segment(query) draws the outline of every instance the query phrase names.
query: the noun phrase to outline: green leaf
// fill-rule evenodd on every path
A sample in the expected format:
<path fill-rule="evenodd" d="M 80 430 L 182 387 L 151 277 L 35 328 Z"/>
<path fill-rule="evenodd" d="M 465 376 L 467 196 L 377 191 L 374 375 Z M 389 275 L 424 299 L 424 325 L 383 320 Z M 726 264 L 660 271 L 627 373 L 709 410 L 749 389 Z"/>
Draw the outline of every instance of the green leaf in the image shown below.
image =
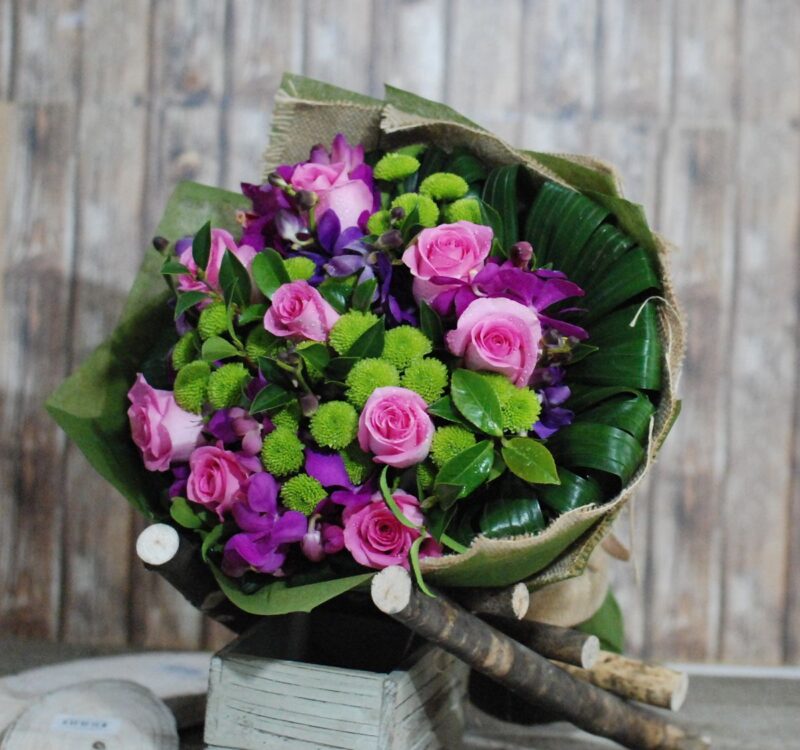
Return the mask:
<path fill-rule="evenodd" d="M 343 383 L 351 369 L 361 359 L 358 357 L 351 357 L 336 357 L 331 359 L 326 369 L 326 374 L 329 379 L 338 382 Z"/>
<path fill-rule="evenodd" d="M 481 533 L 490 538 L 506 538 L 523 535 L 535 534 L 545 529 L 546 521 L 534 492 L 530 487 L 516 480 L 503 481 L 491 501 L 484 505 L 479 524 Z"/>
<path fill-rule="evenodd" d="M 364 358 L 379 357 L 383 352 L 385 336 L 385 323 L 382 317 L 378 322 L 365 331 L 351 346 L 347 352 L 347 358 Z"/>
<path fill-rule="evenodd" d="M 546 182 L 541 187 L 529 211 L 525 226 L 524 237 L 533 246 L 539 266 L 551 262 L 557 269 L 565 272 L 569 276 L 590 236 L 602 223 L 608 215 L 608 211 L 580 193 L 553 182 Z"/>
<path fill-rule="evenodd" d="M 438 314 L 425 301 L 421 301 L 419 305 L 420 315 L 420 329 L 433 343 L 435 347 L 441 347 L 443 340 L 443 328 L 441 320 Z"/>
<path fill-rule="evenodd" d="M 488 172 L 487 168 L 479 158 L 468 152 L 461 152 L 452 156 L 445 166 L 445 171 L 459 175 L 468 183 L 472 184 L 486 179 Z"/>
<path fill-rule="evenodd" d="M 244 326 L 256 321 L 261 321 L 266 313 L 268 305 L 261 303 L 249 305 L 239 316 L 238 321 L 239 325 Z"/>
<path fill-rule="evenodd" d="M 468 429 L 474 431 L 475 427 L 464 419 L 460 413 L 456 410 L 451 397 L 448 395 L 441 398 L 429 405 L 427 410 L 429 414 L 454 423 L 464 426 Z"/>
<path fill-rule="evenodd" d="M 235 606 L 247 613 L 263 616 L 279 615 L 295 612 L 309 612 L 322 604 L 366 583 L 374 576 L 374 572 L 361 574 L 301 585 L 292 586 L 285 578 L 266 585 L 255 593 L 246 594 L 239 589 L 233 580 L 224 575 L 216 566 L 210 563 L 213 574 L 224 594 Z"/>
<path fill-rule="evenodd" d="M 453 402 L 460 413 L 471 423 L 484 432 L 498 437 L 502 436 L 502 415 L 499 400 L 490 385 L 476 373 L 463 369 L 458 369 L 453 374 L 451 380 L 451 394 Z"/>
<path fill-rule="evenodd" d="M 191 529 L 198 529 L 203 527 L 203 519 L 198 515 L 185 498 L 181 497 L 174 497 L 170 504 L 170 515 L 175 522 L 184 528 Z"/>
<path fill-rule="evenodd" d="M 492 441 L 484 440 L 460 453 L 446 462 L 437 473 L 434 486 L 435 492 L 439 485 L 452 485 L 461 487 L 459 493 L 453 501 L 471 494 L 476 489 L 487 480 L 494 462 L 494 450 Z"/>
<path fill-rule="evenodd" d="M 508 468 L 512 473 L 530 483 L 543 484 L 558 484 L 559 480 L 552 454 L 543 444 L 531 438 L 525 437 L 518 437 L 506 441 L 501 449 L 502 457 Z"/>
<path fill-rule="evenodd" d="M 192 246 L 192 255 L 195 263 L 199 269 L 206 269 L 209 259 L 211 243 L 211 222 L 207 221 L 193 237 Z"/>
<path fill-rule="evenodd" d="M 201 553 L 202 559 L 206 562 L 208 562 L 208 555 L 211 550 L 221 539 L 225 530 L 224 524 L 220 523 L 213 528 L 210 532 L 205 535 L 201 547 Z"/>
<path fill-rule="evenodd" d="M 420 168 L 417 173 L 417 180 L 418 184 L 431 174 L 444 171 L 448 158 L 447 153 L 437 146 L 430 146 L 424 153 L 420 162 Z M 391 87 L 387 87 L 387 94 L 390 94 Z M 400 91 L 399 89 L 394 91 Z"/>
<path fill-rule="evenodd" d="M 495 450 L 493 464 L 487 481 L 491 482 L 503 475 L 507 468 L 507 467 L 501 453 Z"/>
<path fill-rule="evenodd" d="M 270 383 L 258 392 L 254 398 L 249 408 L 249 414 L 256 414 L 283 406 L 290 403 L 295 400 L 295 396 L 289 392 L 274 383 Z"/>
<path fill-rule="evenodd" d="M 634 395 L 621 395 L 613 397 L 583 412 L 576 417 L 576 422 L 590 422 L 611 425 L 628 433 L 641 443 L 645 445 L 649 432 L 651 419 L 655 412 L 655 407 L 648 398 L 641 394 Z"/>
<path fill-rule="evenodd" d="M 598 482 L 592 478 L 584 478 L 560 466 L 557 473 L 561 484 L 553 485 L 543 485 L 537 488 L 539 500 L 553 510 L 560 514 L 567 512 L 586 505 L 602 503 L 605 499 L 603 491 Z"/>
<path fill-rule="evenodd" d="M 246 268 L 233 253 L 226 249 L 220 267 L 219 279 L 223 292 L 223 296 L 227 305 L 236 305 L 243 307 L 249 303 L 251 295 L 251 285 L 250 276 Z"/>
<path fill-rule="evenodd" d="M 329 277 L 319 285 L 318 290 L 325 300 L 331 304 L 338 313 L 343 314 L 348 310 L 350 303 L 350 298 L 354 281 L 354 277 L 337 278 Z"/>
<path fill-rule="evenodd" d="M 639 442 L 627 432 L 608 425 L 585 422 L 576 422 L 561 429 L 548 440 L 548 446 L 559 465 L 574 469 L 592 469 L 602 471 L 617 477 L 624 484 L 629 480 L 641 464 L 645 457 L 644 450 Z"/>
<path fill-rule="evenodd" d="M 576 283 L 588 289 L 599 281 L 607 279 L 607 270 L 635 246 L 635 241 L 623 233 L 615 226 L 608 224 L 603 224 L 591 235 L 580 256 L 576 261 L 570 274 L 570 279 Z"/>
<path fill-rule="evenodd" d="M 492 228 L 493 232 L 494 240 L 498 245 L 503 256 L 507 255 L 506 250 L 508 246 L 505 241 L 505 230 L 502 218 L 495 208 L 488 204 L 484 201 L 480 199 L 479 204 L 481 212 L 481 223 Z"/>
<path fill-rule="evenodd" d="M 251 268 L 253 280 L 261 292 L 270 300 L 281 284 L 290 283 L 290 278 L 280 255 L 273 249 L 267 248 L 254 257 Z"/>
<path fill-rule="evenodd" d="M 188 268 L 172 257 L 168 257 L 161 268 L 160 273 L 164 275 L 181 275 L 190 273 Z"/>
<path fill-rule="evenodd" d="M 301 357 L 308 367 L 321 371 L 325 369 L 330 361 L 330 353 L 326 346 L 322 344 L 312 344 L 301 349 L 297 349 L 297 354 Z"/>
<path fill-rule="evenodd" d="M 175 308 L 174 317 L 176 320 L 183 313 L 205 300 L 210 298 L 210 295 L 204 292 L 198 291 L 190 291 L 178 295 Z"/>
<path fill-rule="evenodd" d="M 403 526 L 416 530 L 421 529 L 419 525 L 409 520 L 402 511 L 398 505 L 388 485 L 388 466 L 384 466 L 379 479 L 379 488 L 384 501 L 397 519 Z"/>
<path fill-rule="evenodd" d="M 498 213 L 503 229 L 502 239 L 498 237 L 505 251 L 519 239 L 519 234 L 517 208 L 517 184 L 520 167 L 519 163 L 505 166 L 497 167 L 490 172 L 483 189 L 482 199 Z"/>
<path fill-rule="evenodd" d="M 603 603 L 590 619 L 576 626 L 577 629 L 585 633 L 595 635 L 599 638 L 602 649 L 616 653 L 622 653 L 624 649 L 624 622 L 621 610 L 610 588 Z"/>
<path fill-rule="evenodd" d="M 567 378 L 570 383 L 584 383 L 596 386 L 620 386 L 650 390 L 659 390 L 662 382 L 662 349 L 656 305 L 648 302 L 643 307 L 634 305 L 614 312 L 589 327 L 590 341 L 599 349 L 580 361 L 567 367 Z"/>
<path fill-rule="evenodd" d="M 266 379 L 271 383 L 280 385 L 287 388 L 293 387 L 291 374 L 279 366 L 273 359 L 266 357 L 258 357 L 258 365 L 259 369 Z"/>
<path fill-rule="evenodd" d="M 208 338 L 203 344 L 201 351 L 201 358 L 206 361 L 211 362 L 228 358 L 239 356 L 240 352 L 235 346 L 226 340 L 217 336 Z"/>
<path fill-rule="evenodd" d="M 352 308 L 356 310 L 364 311 L 368 310 L 372 302 L 374 294 L 377 288 L 377 281 L 374 277 L 357 285 L 352 296 Z"/>
<path fill-rule="evenodd" d="M 421 534 L 412 544 L 409 553 L 409 557 L 411 565 L 417 585 L 422 592 L 426 595 L 433 598 L 435 595 L 426 584 L 423 577 L 420 566 L 420 547 L 427 537 Z"/>
<path fill-rule="evenodd" d="M 626 394 L 632 396 L 636 396 L 640 394 L 639 390 L 623 386 L 613 386 L 599 387 L 582 384 L 574 384 L 571 388 L 571 394 L 564 406 L 579 414 L 594 405 L 610 397 L 622 394 Z"/>

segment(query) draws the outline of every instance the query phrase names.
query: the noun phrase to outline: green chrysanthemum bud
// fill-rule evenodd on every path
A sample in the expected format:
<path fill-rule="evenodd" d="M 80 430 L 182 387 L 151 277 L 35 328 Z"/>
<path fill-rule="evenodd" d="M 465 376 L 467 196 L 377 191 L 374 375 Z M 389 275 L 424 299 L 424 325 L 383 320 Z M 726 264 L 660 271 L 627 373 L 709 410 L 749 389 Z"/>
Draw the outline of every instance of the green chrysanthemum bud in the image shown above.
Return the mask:
<path fill-rule="evenodd" d="M 439 201 L 452 201 L 461 198 L 466 195 L 469 189 L 468 183 L 460 176 L 456 174 L 445 172 L 440 172 L 429 175 L 420 185 L 419 188 L 420 193 L 428 196 L 434 200 Z"/>
<path fill-rule="evenodd" d="M 219 335 L 227 330 L 227 324 L 228 322 L 226 305 L 221 302 L 215 302 L 203 309 L 199 317 L 197 330 L 203 340 Z"/>
<path fill-rule="evenodd" d="M 373 173 L 376 179 L 387 181 L 399 181 L 404 179 L 415 173 L 420 168 L 420 163 L 414 156 L 394 152 L 385 154 L 377 163 L 374 168 Z"/>
<path fill-rule="evenodd" d="M 181 337 L 175 345 L 172 352 L 172 365 L 177 372 L 191 362 L 195 360 L 199 353 L 199 349 L 196 335 L 194 331 L 189 331 Z"/>
<path fill-rule="evenodd" d="M 460 221 L 466 221 L 477 224 L 480 224 L 482 220 L 481 212 L 479 203 L 474 198 L 462 198 L 452 203 L 445 206 L 443 210 L 445 219 L 447 223 L 454 223 Z"/>
<path fill-rule="evenodd" d="M 295 433 L 299 430 L 300 411 L 299 406 L 295 403 L 281 409 L 277 412 L 270 415 L 270 420 L 275 427 L 286 427 Z"/>
<path fill-rule="evenodd" d="M 264 438 L 261 454 L 261 460 L 266 470 L 276 476 L 281 477 L 297 472 L 302 467 L 304 460 L 304 447 L 297 435 L 291 428 L 280 426 Z"/>
<path fill-rule="evenodd" d="M 329 337 L 329 343 L 339 355 L 345 355 L 350 348 L 361 335 L 378 322 L 378 317 L 370 312 L 350 311 L 340 316 L 332 328 Z"/>
<path fill-rule="evenodd" d="M 208 401 L 215 409 L 229 408 L 237 405 L 241 398 L 243 389 L 249 378 L 249 374 L 243 363 L 230 363 L 224 365 L 212 373 L 208 382 Z"/>
<path fill-rule="evenodd" d="M 439 209 L 435 202 L 428 196 L 415 193 L 406 193 L 395 198 L 391 205 L 392 208 L 402 208 L 407 218 L 417 207 L 419 218 L 419 224 L 425 227 L 432 227 L 436 225 L 439 215 Z"/>
<path fill-rule="evenodd" d="M 448 425 L 437 429 L 434 434 L 431 445 L 430 455 L 435 464 L 440 467 L 449 460 L 465 450 L 475 445 L 476 441 L 475 435 L 462 427 L 455 425 Z"/>
<path fill-rule="evenodd" d="M 276 352 L 281 342 L 279 338 L 268 332 L 260 324 L 248 334 L 245 345 L 245 351 L 248 358 L 254 362 L 260 357 L 270 356 Z"/>
<path fill-rule="evenodd" d="M 358 414 L 351 404 L 343 401 L 330 401 L 319 406 L 310 421 L 310 430 L 313 437 L 320 446 L 332 448 L 336 450 L 343 449 L 355 439 L 358 427 Z"/>
<path fill-rule="evenodd" d="M 284 265 L 291 281 L 302 280 L 309 280 L 314 274 L 316 269 L 316 265 L 311 259 L 301 256 L 296 256 L 284 259 Z"/>
<path fill-rule="evenodd" d="M 304 473 L 292 477 L 283 484 L 280 494 L 283 503 L 286 508 L 300 512 L 307 516 L 311 515 L 319 503 L 327 496 L 327 492 L 318 480 Z"/>
<path fill-rule="evenodd" d="M 400 379 L 397 369 L 388 361 L 373 358 L 369 358 L 357 362 L 349 372 L 346 379 L 347 390 L 346 394 L 347 400 L 357 408 L 362 408 L 373 391 L 379 387 L 399 385 Z"/>
<path fill-rule="evenodd" d="M 174 397 L 177 404 L 186 411 L 199 414 L 202 410 L 206 398 L 211 369 L 208 363 L 202 360 L 198 360 L 187 364 L 178 372 L 174 385 Z"/>
<path fill-rule="evenodd" d="M 380 235 L 391 229 L 391 221 L 390 212 L 385 210 L 380 210 L 370 216 L 367 222 L 367 229 L 370 234 L 376 235 Z"/>
<path fill-rule="evenodd" d="M 501 403 L 501 409 L 503 420 L 503 429 L 513 432 L 528 431 L 538 419 L 541 409 L 541 404 L 535 392 L 527 388 L 515 388 L 505 401 Z"/>
<path fill-rule="evenodd" d="M 444 363 L 434 358 L 425 358 L 411 363 L 405 371 L 401 380 L 401 385 L 419 394 L 429 405 L 441 397 L 448 382 L 448 370 Z"/>
<path fill-rule="evenodd" d="M 387 360 L 401 370 L 407 367 L 413 362 L 423 358 L 432 351 L 433 346 L 431 340 L 417 328 L 407 325 L 402 325 L 386 332 L 384 347 L 381 358 Z"/>
<path fill-rule="evenodd" d="M 353 444 L 339 453 L 343 460 L 348 477 L 354 485 L 359 486 L 365 481 L 374 468 L 374 464 L 371 460 L 368 454 L 361 450 L 357 444 Z"/>
<path fill-rule="evenodd" d="M 435 477 L 435 472 L 427 462 L 417 464 L 416 471 L 417 479 L 422 489 L 427 490 L 433 486 Z"/>

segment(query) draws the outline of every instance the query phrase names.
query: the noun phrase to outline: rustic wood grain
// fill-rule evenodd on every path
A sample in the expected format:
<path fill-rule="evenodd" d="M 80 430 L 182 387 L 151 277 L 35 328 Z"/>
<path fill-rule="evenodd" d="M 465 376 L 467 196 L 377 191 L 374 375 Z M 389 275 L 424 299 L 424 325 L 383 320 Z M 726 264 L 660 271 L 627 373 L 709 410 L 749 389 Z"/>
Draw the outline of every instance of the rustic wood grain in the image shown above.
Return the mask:
<path fill-rule="evenodd" d="M 0 507 L 0 629 L 48 637 L 177 646 L 218 645 L 229 636 L 207 624 L 166 585 L 131 561 L 132 542 L 141 523 L 88 467 L 41 411 L 42 399 L 112 326 L 138 257 L 175 182 L 188 178 L 232 187 L 258 177 L 273 96 L 284 70 L 293 70 L 376 95 L 385 81 L 449 103 L 510 140 L 534 149 L 593 153 L 619 166 L 630 198 L 645 205 L 654 225 L 679 245 L 673 259 L 676 284 L 690 321 L 689 353 L 683 382 L 684 412 L 633 512 L 638 579 L 632 566 L 617 566 L 617 588 L 626 611 L 632 651 L 660 657 L 772 662 L 800 660 L 800 397 L 797 317 L 800 87 L 800 0 L 500 0 L 491 4 L 468 0 L 306 0 L 176 0 L 172 2 L 76 0 L 0 0 L 0 101 L 0 190 L 0 214 L 7 237 L 0 249 L 0 422 L 3 436 Z M 627 540 L 624 516 L 616 532 Z"/>

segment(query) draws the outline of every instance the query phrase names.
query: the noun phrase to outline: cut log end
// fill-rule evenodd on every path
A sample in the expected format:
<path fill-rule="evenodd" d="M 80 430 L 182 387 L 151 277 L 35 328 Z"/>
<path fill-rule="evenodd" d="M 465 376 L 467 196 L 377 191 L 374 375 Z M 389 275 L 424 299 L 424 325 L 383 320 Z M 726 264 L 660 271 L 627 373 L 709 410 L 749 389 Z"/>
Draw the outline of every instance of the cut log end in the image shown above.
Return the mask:
<path fill-rule="evenodd" d="M 137 538 L 136 547 L 136 552 L 139 558 L 147 565 L 158 567 L 164 565 L 175 557 L 180 547 L 180 539 L 177 531 L 171 526 L 161 523 L 148 526 L 143 530 Z"/>
<path fill-rule="evenodd" d="M 407 571 L 399 566 L 391 566 L 384 569 L 373 578 L 371 585 L 371 596 L 376 607 L 386 614 L 393 615 L 402 612 L 410 604 L 412 593 L 412 581 Z"/>
<path fill-rule="evenodd" d="M 677 712 L 683 705 L 687 697 L 689 685 L 689 678 L 687 673 L 681 673 L 670 699 L 670 710 Z"/>
<path fill-rule="evenodd" d="M 595 666 L 600 654 L 600 642 L 597 636 L 591 635 L 585 642 L 582 647 L 580 656 L 581 666 L 585 669 L 590 669 Z"/>
<path fill-rule="evenodd" d="M 528 611 L 530 603 L 530 594 L 526 585 L 522 583 L 518 583 L 513 588 L 511 600 L 512 611 L 516 619 L 520 620 L 524 618 Z"/>

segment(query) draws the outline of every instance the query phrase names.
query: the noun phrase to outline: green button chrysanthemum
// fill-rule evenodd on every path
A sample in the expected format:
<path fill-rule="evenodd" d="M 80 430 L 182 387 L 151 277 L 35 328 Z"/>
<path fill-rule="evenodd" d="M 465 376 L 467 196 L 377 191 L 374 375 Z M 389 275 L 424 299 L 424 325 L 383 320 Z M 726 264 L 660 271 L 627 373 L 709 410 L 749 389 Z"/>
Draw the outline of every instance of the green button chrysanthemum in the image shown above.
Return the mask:
<path fill-rule="evenodd" d="M 172 364 L 174 369 L 178 371 L 197 358 L 199 350 L 196 332 L 189 331 L 181 337 L 175 345 L 172 352 Z"/>
<path fill-rule="evenodd" d="M 374 464 L 371 460 L 368 454 L 361 450 L 355 442 L 347 448 L 339 453 L 343 460 L 348 477 L 355 486 L 362 485 L 374 468 Z"/>
<path fill-rule="evenodd" d="M 431 445 L 430 455 L 435 464 L 440 467 L 453 457 L 476 444 L 475 434 L 457 425 L 448 425 L 437 429 L 434 434 Z"/>
<path fill-rule="evenodd" d="M 395 198 L 391 205 L 392 208 L 402 208 L 407 218 L 413 211 L 418 208 L 419 224 L 424 227 L 432 227 L 436 225 L 439 217 L 439 209 L 435 202 L 428 196 L 415 193 L 406 193 Z"/>
<path fill-rule="evenodd" d="M 346 396 L 347 400 L 357 408 L 362 408 L 373 391 L 377 388 L 387 386 L 397 386 L 400 382 L 400 376 L 394 365 L 387 361 L 380 359 L 369 358 L 360 361 L 355 364 L 348 374 L 345 382 L 347 387 Z"/>
<path fill-rule="evenodd" d="M 244 387 L 250 377 L 248 371 L 242 363 L 230 363 L 224 365 L 212 373 L 208 382 L 208 401 L 215 409 L 229 408 L 237 405 L 241 398 Z"/>
<path fill-rule="evenodd" d="M 219 335 L 226 331 L 228 322 L 226 305 L 221 302 L 215 302 L 203 309 L 199 317 L 198 325 L 197 329 L 200 336 L 203 340 Z"/>
<path fill-rule="evenodd" d="M 198 360 L 187 364 L 178 372 L 174 385 L 174 397 L 177 404 L 186 411 L 199 414 L 202 410 L 207 394 L 207 389 L 211 371 L 210 365 L 206 361 Z"/>
<path fill-rule="evenodd" d="M 448 370 L 444 363 L 434 358 L 424 358 L 411 363 L 404 372 L 400 382 L 402 386 L 419 394 L 429 405 L 441 397 L 448 382 Z"/>
<path fill-rule="evenodd" d="M 283 504 L 286 508 L 300 512 L 307 516 L 311 515 L 319 503 L 327 496 L 327 492 L 318 480 L 304 473 L 290 478 L 283 484 L 280 494 Z"/>
<path fill-rule="evenodd" d="M 384 155 L 376 164 L 373 170 L 373 174 L 376 179 L 387 181 L 397 181 L 402 180 L 417 172 L 420 166 L 420 162 L 413 156 L 406 154 L 392 152 Z"/>
<path fill-rule="evenodd" d="M 381 358 L 390 362 L 396 367 L 401 370 L 407 367 L 413 362 L 421 359 L 431 352 L 433 348 L 431 340 L 417 328 L 407 325 L 401 325 L 386 332 L 384 347 Z"/>
<path fill-rule="evenodd" d="M 248 358 L 254 362 L 260 357 L 270 356 L 276 352 L 280 343 L 280 339 L 267 332 L 260 324 L 248 334 L 245 344 L 245 351 Z"/>
<path fill-rule="evenodd" d="M 297 472 L 302 467 L 304 460 L 304 446 L 294 431 L 286 426 L 279 426 L 264 438 L 261 454 L 261 460 L 266 470 L 276 476 L 281 477 Z"/>
<path fill-rule="evenodd" d="M 466 195 L 469 189 L 468 183 L 460 176 L 456 174 L 445 172 L 440 172 L 429 175 L 420 185 L 419 188 L 421 194 L 426 195 L 437 201 L 452 201 L 461 198 Z"/>
<path fill-rule="evenodd" d="M 370 234 L 376 235 L 380 235 L 387 231 L 391 228 L 390 212 L 386 210 L 381 210 L 371 215 L 367 222 L 367 229 Z"/>
<path fill-rule="evenodd" d="M 330 401 L 319 406 L 310 421 L 310 430 L 313 437 L 320 446 L 327 447 L 337 450 L 343 449 L 355 439 L 358 427 L 358 414 L 352 405 L 343 401 Z"/>
<path fill-rule="evenodd" d="M 284 265 L 291 281 L 302 280 L 309 280 L 314 274 L 316 269 L 316 265 L 311 259 L 301 256 L 296 256 L 284 259 Z"/>
<path fill-rule="evenodd" d="M 481 211 L 479 203 L 474 198 L 463 198 L 446 205 L 443 210 L 444 216 L 447 223 L 455 223 L 459 221 L 466 221 L 477 224 L 481 224 Z"/>
<path fill-rule="evenodd" d="M 361 335 L 378 322 L 378 317 L 370 312 L 362 312 L 353 310 L 341 315 L 332 328 L 329 337 L 329 343 L 339 355 L 345 355 L 350 348 Z"/>

